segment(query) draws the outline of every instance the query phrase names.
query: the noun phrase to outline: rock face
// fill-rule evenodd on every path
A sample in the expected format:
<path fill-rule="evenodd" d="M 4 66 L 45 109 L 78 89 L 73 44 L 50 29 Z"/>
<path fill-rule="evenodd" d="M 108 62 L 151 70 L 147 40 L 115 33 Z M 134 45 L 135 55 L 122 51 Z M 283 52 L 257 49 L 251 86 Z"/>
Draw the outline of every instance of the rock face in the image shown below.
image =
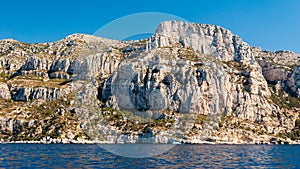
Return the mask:
<path fill-rule="evenodd" d="M 298 129 L 294 122 L 299 118 L 300 73 L 299 64 L 296 59 L 299 55 L 289 52 L 268 52 L 249 45 L 236 35 L 225 29 L 214 25 L 170 21 L 161 23 L 153 36 L 145 40 L 122 42 L 85 35 L 75 34 L 57 42 L 38 44 L 27 44 L 11 40 L 0 41 L 0 67 L 1 71 L 0 82 L 0 99 L 3 103 L 0 108 L 0 137 L 8 141 L 31 138 L 37 140 L 47 141 L 46 136 L 57 139 L 79 139 L 88 137 L 95 140 L 111 143 L 146 143 L 150 142 L 163 143 L 171 143 L 175 141 L 198 143 L 202 141 L 240 143 L 268 143 L 287 142 L 294 143 L 290 140 L 299 140 Z M 285 56 L 294 62 L 285 63 Z M 41 120 L 37 114 L 41 115 L 49 121 Z"/>
<path fill-rule="evenodd" d="M 168 109 L 176 112 L 187 113 L 191 112 L 205 114 L 217 114 L 236 115 L 243 119 L 248 119 L 252 121 L 259 121 L 262 115 L 272 114 L 272 109 L 277 110 L 269 104 L 266 99 L 270 94 L 268 90 L 267 84 L 260 72 L 261 70 L 258 65 L 244 65 L 241 63 L 237 65 L 246 68 L 238 71 L 236 67 L 230 65 L 230 63 L 217 64 L 201 55 L 195 53 L 195 61 L 183 59 L 177 56 L 176 51 L 168 49 L 155 49 L 148 53 L 132 58 L 125 59 L 120 65 L 116 72 L 113 74 L 112 79 L 108 79 L 112 85 L 110 85 L 111 95 L 107 95 L 103 94 L 103 102 L 108 101 L 113 106 L 118 109 L 125 109 L 145 111 L 151 110 L 156 111 L 164 110 Z M 232 73 L 241 74 L 232 76 Z M 200 60 L 202 66 L 198 65 Z"/>
<path fill-rule="evenodd" d="M 263 60 L 258 60 L 258 62 L 262 68 L 263 74 L 267 81 L 272 82 L 270 83 L 275 83 L 279 81 L 284 81 L 288 79 L 288 72 L 282 68 L 279 67 Z"/>
<path fill-rule="evenodd" d="M 288 79 L 287 86 L 289 90 L 290 90 L 293 95 L 299 98 L 300 96 L 300 66 L 298 66 L 300 65 L 296 66 L 294 70 L 292 71 L 291 75 Z"/>
<path fill-rule="evenodd" d="M 275 52 L 263 51 L 259 48 L 255 47 L 252 47 L 252 51 L 255 56 L 257 57 L 258 61 L 258 62 L 262 68 L 263 74 L 266 80 L 269 82 L 274 84 L 279 83 L 281 87 L 283 90 L 291 95 L 299 98 L 299 86 L 300 82 L 299 79 L 299 73 L 300 55 L 292 52 L 286 51 L 279 51 Z"/>
<path fill-rule="evenodd" d="M 250 46 L 244 42 L 238 36 L 231 33 L 230 31 L 220 27 L 219 26 L 203 24 L 189 23 L 177 21 L 173 21 L 169 22 L 164 22 L 159 25 L 155 35 L 151 39 L 152 42 L 151 47 L 163 47 L 178 43 L 184 47 L 190 47 L 195 50 L 205 55 L 211 55 L 215 57 L 224 61 L 229 61 L 233 60 L 240 61 L 246 60 L 245 61 L 253 60 Z"/>
<path fill-rule="evenodd" d="M 61 98 L 61 97 L 70 93 L 70 89 L 65 89 L 67 90 L 55 88 L 38 87 L 34 88 L 26 87 L 19 87 L 15 86 L 17 87 L 12 87 L 11 91 L 12 99 L 16 101 L 22 101 L 39 100 L 43 100 L 47 101 L 54 100 Z"/>
<path fill-rule="evenodd" d="M 11 97 L 9 89 L 7 85 L 7 84 L 0 82 L 0 99 L 10 99 Z"/>

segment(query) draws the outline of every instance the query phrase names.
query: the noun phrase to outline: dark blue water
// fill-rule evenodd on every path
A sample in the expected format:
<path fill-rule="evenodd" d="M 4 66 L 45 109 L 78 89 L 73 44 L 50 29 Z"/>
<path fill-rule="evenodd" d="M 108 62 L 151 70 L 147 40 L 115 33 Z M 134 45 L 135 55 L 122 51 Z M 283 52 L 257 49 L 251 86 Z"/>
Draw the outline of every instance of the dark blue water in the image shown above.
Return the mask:
<path fill-rule="evenodd" d="M 300 145 L 178 145 L 169 151 L 155 157 L 143 158 L 129 158 L 118 156 L 106 151 L 97 145 L 53 144 L 46 145 L 42 144 L 0 144 L 0 168 L 300 168 Z"/>

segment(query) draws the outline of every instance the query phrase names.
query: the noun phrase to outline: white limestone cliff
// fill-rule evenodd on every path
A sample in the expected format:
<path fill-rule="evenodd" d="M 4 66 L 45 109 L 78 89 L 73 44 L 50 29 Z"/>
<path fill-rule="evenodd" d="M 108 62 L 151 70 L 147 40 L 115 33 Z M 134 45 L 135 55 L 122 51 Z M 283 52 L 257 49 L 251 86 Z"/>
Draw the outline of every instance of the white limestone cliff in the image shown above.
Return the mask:
<path fill-rule="evenodd" d="M 269 142 L 272 137 L 287 137 L 297 130 L 295 122 L 299 115 L 299 110 L 297 106 L 300 87 L 299 66 L 291 65 L 281 67 L 266 59 L 272 57 L 280 58 L 297 56 L 290 52 L 281 52 L 277 53 L 265 52 L 258 48 L 252 47 L 228 30 L 214 25 L 191 23 L 176 21 L 168 21 L 160 24 L 153 36 L 146 40 L 125 42 L 78 34 L 71 35 L 57 42 L 38 44 L 28 44 L 10 40 L 0 41 L 0 100 L 3 104 L 0 110 L 1 120 L 0 137 L 13 140 L 15 136 L 25 134 L 30 136 L 30 132 L 36 132 L 35 139 L 44 139 L 43 133 L 57 137 L 75 137 L 82 128 L 91 137 L 98 137 L 112 143 L 127 140 L 131 143 L 139 142 L 140 137 L 155 136 L 155 142 L 169 143 L 173 140 L 200 142 L 204 139 L 214 140 L 214 142 L 232 142 L 237 139 L 241 143 L 252 143 Z M 46 128 L 42 126 L 47 124 L 38 119 L 40 125 L 31 125 L 32 130 L 28 130 L 23 124 L 27 124 L 29 119 L 38 118 L 36 114 L 42 114 L 45 118 L 58 124 L 52 124 Z M 151 125 L 137 120 L 137 116 L 150 119 Z M 80 125 L 75 121 L 74 114 L 83 118 L 84 122 Z M 281 90 L 285 91 L 283 101 L 278 94 Z M 270 83 L 278 83 L 274 92 Z M 54 119 L 61 119 L 60 123 Z M 23 118 L 22 122 L 16 122 Z"/>

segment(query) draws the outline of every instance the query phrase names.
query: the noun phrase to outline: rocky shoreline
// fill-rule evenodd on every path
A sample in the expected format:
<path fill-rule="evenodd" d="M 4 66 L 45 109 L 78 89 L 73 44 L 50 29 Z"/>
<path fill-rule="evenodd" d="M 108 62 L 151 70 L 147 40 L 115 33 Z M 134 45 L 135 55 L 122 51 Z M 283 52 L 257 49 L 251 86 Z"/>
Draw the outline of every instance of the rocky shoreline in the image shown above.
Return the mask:
<path fill-rule="evenodd" d="M 200 141 L 198 140 L 194 142 L 178 143 L 173 143 L 177 145 L 185 144 L 189 144 L 200 145 L 204 144 L 215 145 L 300 145 L 300 141 L 296 142 L 265 142 L 249 143 L 245 143 L 227 142 L 218 142 Z M 62 142 L 53 142 L 35 141 L 20 141 L 4 142 L 0 142 L 0 146 L 2 144 L 137 144 L 135 143 L 108 143 L 104 142 L 88 141 L 79 142 L 75 140 L 65 140 Z M 167 143 L 161 143 L 162 144 L 169 144 Z M 138 144 L 142 144 L 144 143 L 140 143 Z M 159 144 L 159 143 L 155 143 L 155 144 Z"/>
<path fill-rule="evenodd" d="M 49 138 L 45 138 L 38 141 L 11 141 L 7 142 L 2 140 L 0 140 L 0 144 L 197 144 L 195 145 L 200 144 L 199 145 L 203 144 L 218 145 L 300 145 L 300 140 L 297 141 L 287 140 L 282 139 L 273 137 L 268 142 L 267 140 L 263 141 L 244 142 L 240 140 L 235 140 L 231 142 L 225 141 L 219 141 L 213 140 L 213 138 L 206 140 L 200 140 L 196 139 L 190 140 L 180 140 L 164 143 L 148 143 L 150 142 L 144 143 L 123 143 L 125 142 L 114 143 L 106 141 L 96 141 L 81 139 L 73 140 L 75 139 L 54 139 L 47 137 Z"/>

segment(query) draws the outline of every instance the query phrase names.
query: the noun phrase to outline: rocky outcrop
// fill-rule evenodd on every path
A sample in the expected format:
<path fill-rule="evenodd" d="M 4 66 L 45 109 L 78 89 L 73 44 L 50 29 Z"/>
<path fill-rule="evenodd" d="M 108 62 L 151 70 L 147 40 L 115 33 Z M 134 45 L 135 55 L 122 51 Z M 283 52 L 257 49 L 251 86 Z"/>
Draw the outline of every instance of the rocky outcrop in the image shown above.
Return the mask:
<path fill-rule="evenodd" d="M 150 53 L 132 58 L 125 59 L 120 65 L 118 69 L 112 77 L 107 83 L 111 83 L 110 89 L 103 88 L 103 91 L 111 90 L 109 97 L 103 92 L 102 98 L 111 104 L 110 106 L 120 109 L 138 110 L 143 111 L 152 110 L 156 110 L 160 111 L 166 109 L 184 113 L 195 112 L 202 112 L 202 114 L 226 114 L 230 115 L 235 114 L 242 118 L 249 119 L 253 121 L 259 119 L 262 114 L 266 115 L 272 113 L 272 107 L 265 98 L 270 95 L 266 82 L 260 72 L 260 67 L 250 67 L 243 70 L 236 70 L 235 67 L 231 67 L 230 63 L 218 64 L 200 55 L 193 59 L 201 60 L 201 66 L 197 66 L 198 62 L 178 58 L 168 49 L 153 49 Z M 232 72 L 234 72 L 242 75 L 238 76 Z M 105 99 L 110 98 L 110 100 Z"/>
<path fill-rule="evenodd" d="M 33 70 L 42 70 L 46 71 L 49 70 L 51 64 L 51 60 L 49 60 L 45 58 L 29 57 L 26 61 L 24 65 L 19 69 L 28 71 Z"/>
<path fill-rule="evenodd" d="M 264 76 L 268 82 L 269 81 L 271 83 L 277 83 L 279 81 L 284 81 L 288 79 L 288 77 L 289 71 L 287 71 L 281 67 L 274 65 L 273 64 L 268 62 L 264 60 L 258 60 L 259 65 L 262 67 L 262 71 Z"/>
<path fill-rule="evenodd" d="M 289 51 L 278 51 L 276 52 L 264 51 L 259 48 L 255 47 L 252 47 L 252 51 L 255 56 L 257 57 L 258 61 L 258 62 L 262 68 L 262 71 L 265 78 L 269 83 L 276 84 L 276 83 L 280 84 L 280 89 L 283 90 L 293 96 L 298 97 L 299 97 L 299 83 L 300 85 L 299 76 L 299 68 L 298 68 L 300 64 L 300 55 L 297 54 Z"/>
<path fill-rule="evenodd" d="M 184 47 L 190 47 L 194 50 L 199 52 L 205 55 L 211 55 L 215 57 L 224 61 L 236 60 L 237 61 L 253 61 L 254 59 L 252 55 L 250 46 L 246 43 L 241 40 L 238 36 L 231 33 L 230 31 L 218 26 L 214 25 L 191 23 L 184 22 L 178 21 L 167 21 L 169 22 L 164 22 L 159 25 L 154 36 L 151 39 L 151 48 L 171 46 L 171 44 L 178 44 Z"/>
<path fill-rule="evenodd" d="M 296 66 L 294 70 L 292 72 L 290 77 L 288 78 L 287 85 L 288 88 L 293 95 L 299 98 L 300 98 L 300 65 Z"/>
<path fill-rule="evenodd" d="M 0 82 L 0 99 L 10 99 L 11 97 L 9 89 L 6 83 Z"/>
<path fill-rule="evenodd" d="M 258 47 L 251 47 L 251 51 L 256 58 L 260 59 L 273 63 L 277 65 L 288 68 L 289 67 L 293 67 L 299 64 L 300 60 L 300 55 L 296 53 L 289 51 L 285 51 L 283 50 L 274 52 L 263 50 Z"/>
<path fill-rule="evenodd" d="M 36 88 L 28 87 L 23 87 L 15 86 L 11 88 L 11 95 L 13 100 L 18 101 L 23 101 L 38 100 L 42 100 L 47 101 L 59 99 L 63 96 L 69 94 L 71 91 L 70 87 L 69 89 L 50 88 L 46 87 L 34 87 Z"/>
<path fill-rule="evenodd" d="M 0 137 L 7 141 L 32 139 L 44 142 L 68 142 L 87 138 L 106 143 L 171 143 L 176 142 L 199 143 L 205 142 L 216 143 L 294 143 L 291 139 L 296 140 L 300 138 L 295 121 L 299 118 L 300 102 L 299 98 L 300 73 L 297 59 L 299 55 L 287 51 L 269 52 L 250 46 L 228 30 L 214 25 L 190 23 L 178 21 L 168 21 L 160 24 L 153 36 L 145 40 L 123 42 L 79 34 L 71 35 L 57 42 L 38 44 L 28 44 L 10 40 L 0 41 L 0 67 L 1 71 L 0 82 Z M 285 62 L 285 57 L 294 61 L 289 63 Z"/>

